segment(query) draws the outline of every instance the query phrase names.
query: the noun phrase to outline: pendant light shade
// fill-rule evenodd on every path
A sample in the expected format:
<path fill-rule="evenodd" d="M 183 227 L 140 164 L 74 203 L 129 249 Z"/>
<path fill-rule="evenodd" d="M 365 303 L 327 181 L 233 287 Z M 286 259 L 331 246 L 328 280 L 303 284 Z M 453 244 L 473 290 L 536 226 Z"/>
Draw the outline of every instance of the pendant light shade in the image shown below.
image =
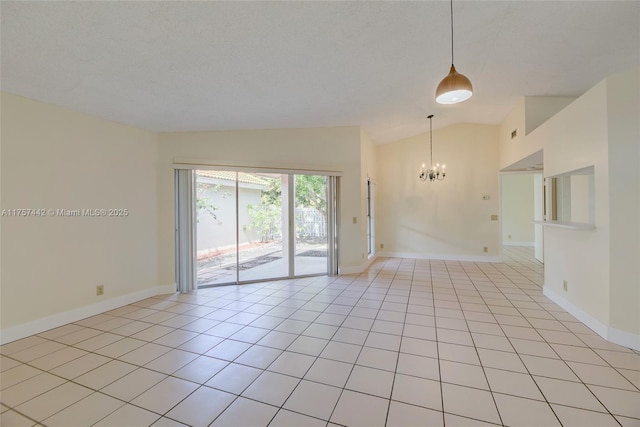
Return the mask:
<path fill-rule="evenodd" d="M 465 101 L 471 97 L 473 89 L 470 80 L 464 75 L 457 72 L 454 65 L 452 64 L 449 74 L 441 81 L 436 90 L 436 101 L 441 104 L 453 104 Z"/>
<path fill-rule="evenodd" d="M 472 95 L 473 89 L 470 80 L 464 75 L 457 72 L 454 65 L 454 32 L 453 9 L 453 0 L 450 1 L 451 31 L 451 66 L 449 74 L 441 81 L 436 90 L 436 101 L 441 104 L 455 104 L 469 99 Z"/>

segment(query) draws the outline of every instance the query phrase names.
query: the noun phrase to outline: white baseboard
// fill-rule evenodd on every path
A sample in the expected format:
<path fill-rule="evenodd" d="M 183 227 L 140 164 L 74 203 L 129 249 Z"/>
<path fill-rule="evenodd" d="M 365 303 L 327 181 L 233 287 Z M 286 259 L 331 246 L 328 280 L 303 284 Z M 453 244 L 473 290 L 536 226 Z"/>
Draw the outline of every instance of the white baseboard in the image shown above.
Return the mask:
<path fill-rule="evenodd" d="M 342 275 L 353 274 L 357 274 L 361 273 L 367 269 L 373 262 L 377 258 L 378 254 L 374 254 L 374 255 L 370 257 L 361 264 L 357 266 L 343 267 L 339 268 L 339 274 Z"/>
<path fill-rule="evenodd" d="M 533 247 L 535 246 L 535 242 L 522 242 L 507 240 L 509 241 L 503 241 L 503 246 L 518 246 L 529 247 Z"/>
<path fill-rule="evenodd" d="M 640 334 L 635 334 L 615 328 L 609 326 L 608 331 L 608 336 L 606 339 L 611 342 L 640 351 Z"/>
<path fill-rule="evenodd" d="M 543 287 L 543 294 L 570 314 L 577 318 L 581 322 L 591 329 L 599 335 L 606 339 L 607 331 L 608 327 L 602 322 L 598 320 L 557 293 L 551 289 L 545 284 Z"/>
<path fill-rule="evenodd" d="M 557 293 L 544 285 L 543 288 L 543 294 L 566 311 L 606 340 L 619 345 L 637 350 L 640 350 L 640 335 L 621 330 L 607 325 L 598 320 Z"/>
<path fill-rule="evenodd" d="M 421 253 L 399 252 L 380 252 L 376 255 L 380 257 L 398 258 L 427 259 L 453 261 L 478 262 L 501 262 L 500 256 L 465 255 L 455 254 L 427 254 Z"/>
<path fill-rule="evenodd" d="M 159 286 L 108 299 L 97 303 L 38 319 L 29 322 L 0 330 L 0 344 L 4 344 L 58 327 L 70 323 L 130 304 L 157 295 L 175 293 L 176 289 L 175 283 L 170 285 Z"/>

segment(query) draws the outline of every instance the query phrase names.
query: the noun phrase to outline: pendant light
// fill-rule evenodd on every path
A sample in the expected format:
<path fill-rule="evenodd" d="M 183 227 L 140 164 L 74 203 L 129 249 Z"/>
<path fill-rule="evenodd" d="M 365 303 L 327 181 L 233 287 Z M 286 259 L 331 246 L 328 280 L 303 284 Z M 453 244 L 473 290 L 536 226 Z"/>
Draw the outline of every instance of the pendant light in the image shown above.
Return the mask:
<path fill-rule="evenodd" d="M 450 3 L 451 29 L 451 52 L 452 62 L 449 74 L 441 81 L 436 90 L 436 101 L 441 104 L 454 104 L 462 102 L 468 99 L 472 96 L 472 85 L 469 79 L 465 76 L 457 72 L 454 65 L 454 35 L 453 12 L 453 0 L 451 0 Z"/>

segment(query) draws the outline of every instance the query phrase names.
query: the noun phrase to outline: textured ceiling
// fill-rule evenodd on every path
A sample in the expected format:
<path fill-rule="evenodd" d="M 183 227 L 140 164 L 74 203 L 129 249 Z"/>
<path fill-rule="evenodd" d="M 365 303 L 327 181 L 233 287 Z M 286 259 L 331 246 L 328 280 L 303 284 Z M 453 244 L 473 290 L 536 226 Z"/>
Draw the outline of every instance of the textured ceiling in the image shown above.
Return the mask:
<path fill-rule="evenodd" d="M 1 90 L 155 131 L 181 131 L 361 125 L 378 144 L 425 132 L 428 128 L 427 114 L 435 114 L 434 129 L 458 122 L 500 124 L 520 96 L 577 96 L 608 75 L 640 64 L 640 1 L 454 1 L 455 21 L 455 66 L 474 83 L 473 99 L 453 107 L 435 104 L 434 89 L 448 71 L 450 63 L 449 2 L 445 1 L 405 2 L 60 2 L 1 1 Z"/>

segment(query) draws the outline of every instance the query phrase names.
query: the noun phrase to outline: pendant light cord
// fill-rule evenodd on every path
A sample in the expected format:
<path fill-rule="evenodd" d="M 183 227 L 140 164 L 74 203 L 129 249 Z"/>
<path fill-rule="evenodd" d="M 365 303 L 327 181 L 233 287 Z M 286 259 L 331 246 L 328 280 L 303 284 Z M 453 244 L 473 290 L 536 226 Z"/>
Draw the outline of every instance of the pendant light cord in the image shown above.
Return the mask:
<path fill-rule="evenodd" d="M 453 0 L 451 0 L 450 2 L 450 6 L 451 26 L 451 48 L 452 66 L 454 63 L 454 35 L 453 6 Z"/>

